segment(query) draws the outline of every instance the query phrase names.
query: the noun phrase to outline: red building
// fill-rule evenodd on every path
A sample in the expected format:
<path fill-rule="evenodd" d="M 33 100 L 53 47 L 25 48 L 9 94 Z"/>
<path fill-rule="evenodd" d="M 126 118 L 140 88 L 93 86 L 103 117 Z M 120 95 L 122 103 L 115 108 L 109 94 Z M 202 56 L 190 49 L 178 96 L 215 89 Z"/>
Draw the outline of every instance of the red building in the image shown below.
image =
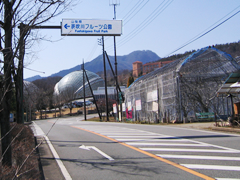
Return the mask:
<path fill-rule="evenodd" d="M 147 63 L 143 65 L 142 62 L 138 61 L 137 61 L 133 63 L 133 75 L 134 77 L 138 77 L 140 73 L 141 74 L 142 73 L 144 75 L 155 70 L 155 69 L 160 68 L 164 66 L 169 63 L 174 62 L 172 61 L 160 61 L 151 63 Z"/>
<path fill-rule="evenodd" d="M 133 75 L 134 77 L 138 77 L 138 76 L 142 71 L 143 73 L 142 65 L 143 67 L 142 62 L 138 61 L 137 61 L 133 63 Z"/>

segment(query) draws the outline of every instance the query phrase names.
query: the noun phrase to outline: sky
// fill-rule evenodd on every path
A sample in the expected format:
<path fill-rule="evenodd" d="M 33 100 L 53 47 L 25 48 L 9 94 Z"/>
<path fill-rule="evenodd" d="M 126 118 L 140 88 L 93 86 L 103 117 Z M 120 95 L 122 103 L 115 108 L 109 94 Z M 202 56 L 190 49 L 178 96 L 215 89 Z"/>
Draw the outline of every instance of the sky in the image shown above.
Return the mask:
<path fill-rule="evenodd" d="M 79 0 L 76 6 L 72 7 L 72 10 L 64 13 L 52 19 L 47 23 L 42 25 L 54 25 L 59 26 L 63 19 L 87 19 L 110 20 L 114 19 L 114 8 L 112 4 L 116 4 L 116 20 L 122 20 L 122 36 L 116 37 L 116 51 L 118 56 L 127 55 L 134 51 L 141 50 L 150 50 L 157 54 L 161 58 L 188 51 L 200 49 L 207 46 L 236 42 L 240 41 L 240 13 L 236 13 L 240 10 L 240 0 L 130 0 Z M 102 46 L 98 45 L 98 40 L 101 36 L 61 36 L 61 29 L 46 30 L 40 29 L 38 33 L 46 38 L 35 43 L 31 50 L 35 56 L 25 56 L 24 79 L 38 75 L 46 77 L 65 69 L 68 69 L 92 60 L 102 54 Z M 114 55 L 114 50 L 113 37 L 104 37 L 105 43 L 105 49 L 109 55 Z M 182 48 L 185 44 L 193 40 L 197 37 L 201 37 L 196 40 Z"/>

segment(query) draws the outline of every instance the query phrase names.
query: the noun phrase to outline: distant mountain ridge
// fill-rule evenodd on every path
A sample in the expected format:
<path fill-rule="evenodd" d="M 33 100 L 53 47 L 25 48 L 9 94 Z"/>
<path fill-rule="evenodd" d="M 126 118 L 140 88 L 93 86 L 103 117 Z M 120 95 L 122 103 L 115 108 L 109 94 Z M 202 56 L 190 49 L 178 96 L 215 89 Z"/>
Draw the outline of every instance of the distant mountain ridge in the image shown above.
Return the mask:
<path fill-rule="evenodd" d="M 38 75 L 31 77 L 24 80 L 31 82 L 34 81 L 38 79 L 42 79 L 43 78 L 39 75 Z"/>
<path fill-rule="evenodd" d="M 127 69 L 130 70 L 132 69 L 132 63 L 136 61 L 139 61 L 143 63 L 144 64 L 149 62 L 153 62 L 159 60 L 160 58 L 157 54 L 149 50 L 144 50 L 142 51 L 135 51 L 127 55 L 119 56 L 117 56 L 118 70 L 119 71 Z M 102 55 L 99 55 L 99 56 L 92 60 L 92 61 L 85 63 L 85 69 L 95 73 L 100 72 L 104 70 L 103 65 L 103 59 Z M 81 69 L 81 65 L 78 65 L 74 67 L 73 68 L 62 70 L 57 73 L 51 75 L 50 77 L 60 76 L 63 77 L 68 74 L 74 71 L 79 70 Z M 39 79 L 46 78 L 48 77 L 42 77 L 38 75 L 25 79 L 25 80 L 30 82 Z M 115 69 L 114 62 L 115 64 L 115 60 L 114 56 L 109 56 L 109 59 L 113 67 L 113 69 Z M 106 69 L 108 70 L 111 68 L 110 67 L 106 58 Z"/>

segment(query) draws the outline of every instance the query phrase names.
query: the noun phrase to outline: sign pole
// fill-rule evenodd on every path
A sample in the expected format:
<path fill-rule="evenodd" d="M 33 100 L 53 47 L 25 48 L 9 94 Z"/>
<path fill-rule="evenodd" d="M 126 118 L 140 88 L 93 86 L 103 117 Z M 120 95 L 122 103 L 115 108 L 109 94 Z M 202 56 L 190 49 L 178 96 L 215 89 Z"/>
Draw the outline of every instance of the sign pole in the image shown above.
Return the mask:
<path fill-rule="evenodd" d="M 83 90 L 84 104 L 84 120 L 86 121 L 87 120 L 86 115 L 86 105 L 85 101 L 86 103 L 85 98 L 85 82 L 84 69 L 84 60 L 82 66 L 83 82 Z"/>
<path fill-rule="evenodd" d="M 104 36 L 102 36 L 102 40 L 103 52 L 103 58 L 104 70 L 104 74 L 105 88 L 105 98 L 106 104 L 105 102 L 106 106 L 106 120 L 109 121 L 108 110 L 108 99 L 107 86 L 107 82 L 106 67 L 105 53 L 104 44 Z"/>

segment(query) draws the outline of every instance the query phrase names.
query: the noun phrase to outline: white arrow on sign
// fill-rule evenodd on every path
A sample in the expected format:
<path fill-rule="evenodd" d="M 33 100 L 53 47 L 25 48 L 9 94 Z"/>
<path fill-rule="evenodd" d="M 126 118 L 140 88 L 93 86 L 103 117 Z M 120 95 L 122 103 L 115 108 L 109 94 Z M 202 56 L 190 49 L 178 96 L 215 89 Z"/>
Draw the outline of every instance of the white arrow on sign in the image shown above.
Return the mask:
<path fill-rule="evenodd" d="M 110 160 L 114 160 L 112 157 L 108 156 L 108 155 L 97 148 L 93 146 L 89 146 L 81 145 L 79 148 L 81 149 L 88 150 L 92 149 L 96 151 L 100 154 L 106 158 Z"/>

